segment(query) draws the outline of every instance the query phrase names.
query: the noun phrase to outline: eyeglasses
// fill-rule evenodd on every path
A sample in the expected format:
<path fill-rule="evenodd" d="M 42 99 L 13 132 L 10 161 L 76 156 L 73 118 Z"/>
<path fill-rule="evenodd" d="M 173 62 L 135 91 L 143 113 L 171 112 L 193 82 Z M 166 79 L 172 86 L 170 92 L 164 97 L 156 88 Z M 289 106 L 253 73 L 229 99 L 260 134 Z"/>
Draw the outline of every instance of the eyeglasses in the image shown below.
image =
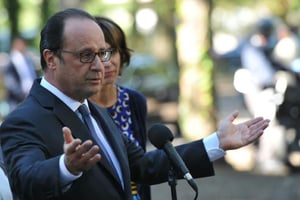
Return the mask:
<path fill-rule="evenodd" d="M 92 63 L 97 55 L 98 55 L 101 61 L 101 62 L 105 62 L 109 61 L 113 52 L 113 49 L 105 49 L 107 50 L 102 50 L 97 52 L 89 51 L 76 52 L 76 51 L 61 50 L 61 52 L 65 53 L 69 53 L 75 55 L 75 56 L 79 56 L 81 64 L 82 63 Z"/>

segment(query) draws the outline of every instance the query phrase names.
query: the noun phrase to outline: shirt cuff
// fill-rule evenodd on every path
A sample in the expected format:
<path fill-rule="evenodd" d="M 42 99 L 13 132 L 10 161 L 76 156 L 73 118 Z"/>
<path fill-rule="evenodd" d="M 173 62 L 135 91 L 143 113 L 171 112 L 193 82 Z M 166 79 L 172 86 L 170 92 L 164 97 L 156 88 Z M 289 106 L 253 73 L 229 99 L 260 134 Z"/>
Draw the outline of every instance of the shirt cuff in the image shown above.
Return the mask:
<path fill-rule="evenodd" d="M 0 165 L 0 186 L 1 184 L 0 191 L 0 199 L 12 200 L 13 198 L 12 192 L 11 191 L 10 184 L 8 178 L 5 173 L 4 170 L 3 171 Z"/>
<path fill-rule="evenodd" d="M 206 151 L 211 162 L 212 162 L 225 156 L 226 152 L 223 149 L 219 148 L 219 140 L 217 136 L 216 132 L 203 139 L 203 141 Z"/>
<path fill-rule="evenodd" d="M 71 181 L 73 181 L 79 178 L 82 174 L 82 172 L 78 175 L 74 175 L 70 173 L 66 166 L 64 162 L 64 159 L 65 155 L 63 154 L 60 158 L 59 162 L 60 174 L 61 175 L 60 178 L 61 184 L 63 187 L 67 186 L 73 182 Z"/>

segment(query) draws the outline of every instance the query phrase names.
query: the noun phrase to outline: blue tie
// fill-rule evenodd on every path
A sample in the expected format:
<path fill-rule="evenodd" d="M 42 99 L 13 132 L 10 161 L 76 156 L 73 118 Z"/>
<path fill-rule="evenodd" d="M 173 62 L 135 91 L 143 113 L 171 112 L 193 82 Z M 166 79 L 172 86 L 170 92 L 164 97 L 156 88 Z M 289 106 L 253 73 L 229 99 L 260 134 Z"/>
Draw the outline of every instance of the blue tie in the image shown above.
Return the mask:
<path fill-rule="evenodd" d="M 93 125 L 90 117 L 90 113 L 86 105 L 84 104 L 82 104 L 78 109 L 80 113 L 82 116 L 84 122 L 88 128 L 90 132 L 101 148 L 107 158 L 109 159 L 110 163 L 111 164 L 112 164 L 108 153 L 104 147 L 104 146 L 101 140 L 99 139 L 98 138 L 97 134 Z"/>
<path fill-rule="evenodd" d="M 97 142 L 101 149 L 105 155 L 105 156 L 113 169 L 118 175 L 121 181 L 122 182 L 123 182 L 122 179 L 120 172 L 120 168 L 118 171 L 116 168 L 116 167 L 113 162 L 109 152 L 108 151 L 105 147 L 105 146 L 101 140 L 98 136 L 94 126 L 92 122 L 90 113 L 86 105 L 85 104 L 81 104 L 83 105 L 79 106 L 78 110 L 82 116 L 84 122 L 88 128 L 90 132 L 94 138 Z"/>

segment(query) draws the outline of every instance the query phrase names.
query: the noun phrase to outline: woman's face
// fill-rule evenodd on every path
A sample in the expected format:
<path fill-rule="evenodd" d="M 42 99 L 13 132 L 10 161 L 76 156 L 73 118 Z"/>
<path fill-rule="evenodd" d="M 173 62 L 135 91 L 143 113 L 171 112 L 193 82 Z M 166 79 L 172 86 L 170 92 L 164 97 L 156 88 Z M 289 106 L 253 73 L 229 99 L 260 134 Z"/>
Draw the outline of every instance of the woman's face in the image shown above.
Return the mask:
<path fill-rule="evenodd" d="M 121 56 L 119 50 L 115 49 L 114 50 L 111 57 L 110 61 L 106 63 L 104 63 L 104 69 L 105 67 L 104 74 L 104 78 L 103 85 L 114 84 L 115 84 L 120 73 L 121 67 Z M 112 48 L 110 44 L 108 43 L 106 43 L 108 49 Z"/>

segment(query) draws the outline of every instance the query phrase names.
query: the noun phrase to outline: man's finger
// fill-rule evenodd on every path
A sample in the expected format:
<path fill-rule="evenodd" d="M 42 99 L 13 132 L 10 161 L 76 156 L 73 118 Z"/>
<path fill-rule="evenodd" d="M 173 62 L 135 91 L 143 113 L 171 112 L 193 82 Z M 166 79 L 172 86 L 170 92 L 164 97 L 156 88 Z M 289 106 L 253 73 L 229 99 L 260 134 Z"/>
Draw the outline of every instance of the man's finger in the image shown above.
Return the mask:
<path fill-rule="evenodd" d="M 71 143 L 74 139 L 71 133 L 71 130 L 67 127 L 63 127 L 62 129 L 65 143 L 67 144 Z"/>
<path fill-rule="evenodd" d="M 259 117 L 255 118 L 245 122 L 247 126 L 248 127 L 249 127 L 261 121 L 263 121 L 263 118 L 262 117 Z"/>
<path fill-rule="evenodd" d="M 228 116 L 231 122 L 232 122 L 238 117 L 239 113 L 236 109 L 235 111 L 234 111 Z"/>

